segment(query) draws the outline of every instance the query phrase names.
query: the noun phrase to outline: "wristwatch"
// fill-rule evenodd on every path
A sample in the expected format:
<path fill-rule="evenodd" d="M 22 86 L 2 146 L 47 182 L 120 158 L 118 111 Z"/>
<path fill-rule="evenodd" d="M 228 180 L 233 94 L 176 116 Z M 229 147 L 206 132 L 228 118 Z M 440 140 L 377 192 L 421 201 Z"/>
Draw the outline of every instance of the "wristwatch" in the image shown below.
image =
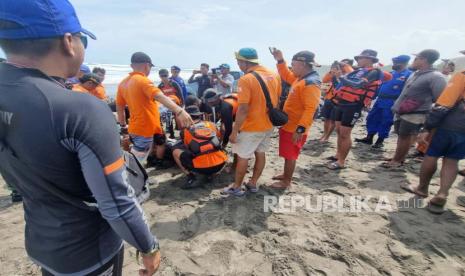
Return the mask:
<path fill-rule="evenodd" d="M 139 265 L 139 255 L 142 255 L 142 257 L 155 256 L 160 250 L 159 243 L 157 242 L 156 241 L 152 249 L 149 251 L 145 253 L 141 252 L 138 249 L 136 252 L 136 260 Z"/>
<path fill-rule="evenodd" d="M 306 129 L 305 127 L 299 126 L 298 126 L 296 130 L 296 133 L 301 134 L 305 133 Z"/>

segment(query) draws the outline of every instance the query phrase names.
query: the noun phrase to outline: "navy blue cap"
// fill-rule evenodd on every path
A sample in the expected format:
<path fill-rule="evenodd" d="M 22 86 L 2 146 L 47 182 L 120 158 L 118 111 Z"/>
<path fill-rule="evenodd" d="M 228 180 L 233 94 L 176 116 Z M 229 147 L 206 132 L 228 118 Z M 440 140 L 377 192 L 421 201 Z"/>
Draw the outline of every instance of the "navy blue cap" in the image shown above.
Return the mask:
<path fill-rule="evenodd" d="M 172 67 L 171 65 L 171 70 L 180 71 L 181 71 L 180 67 L 179 67 L 175 65 L 173 65 Z"/>
<path fill-rule="evenodd" d="M 8 28 L 0 29 L 0 38 L 5 39 L 34 39 L 58 37 L 62 36 L 66 33 L 82 33 L 96 40 L 95 35 L 81 27 L 79 20 L 71 3 L 67 0 L 0 0 L 0 20 L 9 21 L 20 26 L 17 28 Z"/>
<path fill-rule="evenodd" d="M 82 64 L 80 67 L 80 71 L 86 74 L 91 73 L 91 72 L 90 68 L 86 65 Z"/>
<path fill-rule="evenodd" d="M 392 58 L 393 63 L 399 63 L 404 64 L 409 62 L 410 60 L 410 56 L 406 55 L 402 55 Z"/>

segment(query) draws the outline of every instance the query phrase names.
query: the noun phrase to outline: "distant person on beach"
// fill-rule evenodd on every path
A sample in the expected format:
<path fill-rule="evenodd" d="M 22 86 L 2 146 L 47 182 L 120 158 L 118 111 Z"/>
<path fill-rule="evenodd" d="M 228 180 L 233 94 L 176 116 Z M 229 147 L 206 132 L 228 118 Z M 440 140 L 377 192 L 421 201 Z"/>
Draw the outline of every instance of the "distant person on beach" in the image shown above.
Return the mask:
<path fill-rule="evenodd" d="M 206 112 L 210 112 L 210 118 L 214 123 L 221 122 L 221 134 L 222 148 L 225 149 L 229 142 L 229 136 L 231 135 L 233 127 L 233 123 L 237 112 L 238 106 L 238 99 L 236 94 L 231 94 L 223 99 L 220 93 L 215 89 L 207 89 L 204 94 L 204 104 L 210 108 L 205 108 Z"/>
<path fill-rule="evenodd" d="M 335 123 L 332 117 L 332 111 L 334 107 L 333 100 L 335 96 L 334 93 L 337 88 L 339 84 L 338 79 L 342 76 L 347 74 L 353 71 L 352 65 L 354 60 L 345 59 L 340 62 L 336 61 L 332 64 L 329 72 L 323 77 L 322 82 L 325 83 L 330 83 L 329 89 L 324 96 L 324 103 L 321 111 L 321 115 L 324 119 L 324 129 L 323 134 L 319 141 L 324 143 L 328 141 L 331 135 L 335 128 Z"/>
<path fill-rule="evenodd" d="M 205 63 L 201 63 L 200 70 L 193 70 L 192 74 L 188 81 L 189 84 L 196 83 L 197 83 L 198 87 L 196 95 L 198 98 L 202 98 L 205 90 L 206 90 L 213 87 L 211 77 L 208 75 L 209 71 L 209 65 Z M 200 76 L 194 77 L 198 74 L 202 74 Z"/>
<path fill-rule="evenodd" d="M 437 162 L 439 158 L 443 158 L 440 176 L 440 187 L 436 194 L 429 202 L 427 209 L 431 212 L 436 214 L 440 214 L 444 212 L 450 189 L 456 178 L 458 171 L 458 162 L 465 158 L 465 70 L 454 75 L 434 105 L 426 120 L 423 130 L 419 136 L 418 140 L 426 140 L 431 134 L 432 137 L 430 145 L 423 160 L 420 172 L 420 181 L 418 185 L 403 185 L 402 188 L 421 197 L 428 197 L 429 185 L 433 176 L 437 169 Z M 465 206 L 465 198 L 460 196 L 457 200 L 458 204 Z"/>
<path fill-rule="evenodd" d="M 144 269 L 138 271 L 142 275 L 153 275 L 160 265 L 159 241 L 152 235 L 143 212 L 134 195 L 134 190 L 129 186 L 114 117 L 106 104 L 87 95 L 68 91 L 65 87 L 65 80 L 76 75 L 83 60 L 88 37 L 95 39 L 94 35 L 81 27 L 73 7 L 67 0 L 3 0 L 1 4 L 0 21 L 0 45 L 7 57 L 7 62 L 0 65 L 0 172 L 6 181 L 17 189 L 23 197 L 26 251 L 32 261 L 42 268 L 42 275 L 122 275 L 124 253 L 123 239 L 142 253 Z"/>
<path fill-rule="evenodd" d="M 230 74 L 230 66 L 227 64 L 221 64 L 218 69 L 219 69 L 219 73 L 216 69 L 212 74 L 212 84 L 213 82 L 215 88 L 218 92 L 220 95 L 225 96 L 232 94 L 233 85 L 234 81 L 234 77 Z"/>
<path fill-rule="evenodd" d="M 456 65 L 455 64 L 453 61 L 446 59 L 443 60 L 444 64 L 442 68 L 441 73 L 445 76 L 447 81 L 449 81 L 451 78 L 453 73 L 454 73 Z"/>
<path fill-rule="evenodd" d="M 219 138 L 220 134 L 214 123 L 202 120 L 202 114 L 196 105 L 186 107 L 187 112 L 192 118 L 194 122 L 191 126 L 181 130 L 181 143 L 173 148 L 173 157 L 179 167 L 187 176 L 187 182 L 181 187 L 184 189 L 191 189 L 199 186 L 200 184 L 197 180 L 197 174 L 204 175 L 210 177 L 220 171 L 224 166 L 228 158 L 225 152 L 222 151 L 221 143 Z"/>
<path fill-rule="evenodd" d="M 434 62 L 438 60 L 440 55 L 438 51 L 431 49 L 426 49 L 417 54 L 413 62 L 412 67 L 416 70 L 408 79 L 400 95 L 393 105 L 392 110 L 394 113 L 394 129 L 398 136 L 396 151 L 393 157 L 387 161 L 381 165 L 386 168 L 393 168 L 402 166 L 410 148 L 424 123 L 433 103 L 434 103 L 444 89 L 447 83 L 444 76 L 433 67 Z"/>
<path fill-rule="evenodd" d="M 103 68 L 99 67 L 95 67 L 92 69 L 92 73 L 97 75 L 98 79 L 100 80 L 100 84 L 94 89 L 90 91 L 91 94 L 100 99 L 104 101 L 108 101 L 108 97 L 107 97 L 105 88 L 103 85 L 103 81 L 105 80 L 106 70 Z"/>
<path fill-rule="evenodd" d="M 284 168 L 282 173 L 273 177 L 274 180 L 279 180 L 269 187 L 280 189 L 286 189 L 290 187 L 297 160 L 301 150 L 307 139 L 311 125 L 312 125 L 315 112 L 318 110 L 321 94 L 320 85 L 321 83 L 319 74 L 314 69 L 315 63 L 315 54 L 309 51 L 302 51 L 295 54 L 292 59 L 292 71 L 288 69 L 287 65 L 284 59 L 283 54 L 280 50 L 274 49 L 272 54 L 277 62 L 277 68 L 281 79 L 292 85 L 289 95 L 285 102 L 283 111 L 288 115 L 288 121 L 283 127 L 279 129 L 279 156 L 285 159 Z"/>
<path fill-rule="evenodd" d="M 165 136 L 161 126 L 159 110 L 157 101 L 159 102 L 174 113 L 179 120 L 180 127 L 189 126 L 193 121 L 183 108 L 179 106 L 163 93 L 148 77 L 153 66 L 151 58 L 146 54 L 142 52 L 135 52 L 131 58 L 131 66 L 133 70 L 118 86 L 116 101 L 118 118 L 122 131 L 125 140 L 131 139 L 133 145 L 131 151 L 143 164 L 151 150 L 154 139 L 156 145 L 161 148 L 156 157 L 162 159 L 164 155 L 163 148 L 165 140 Z M 124 109 L 127 106 L 131 115 L 131 119 L 128 128 L 126 121 Z"/>
<path fill-rule="evenodd" d="M 181 107 L 184 105 L 184 101 L 181 87 L 174 81 L 169 79 L 169 74 L 168 70 L 164 69 L 159 69 L 159 76 L 161 81 L 158 87 L 163 93 L 163 94 L 171 99 L 176 104 Z M 174 130 L 175 128 L 172 121 L 174 118 L 176 121 L 176 125 L 180 125 L 175 115 L 171 118 L 170 116 L 164 116 L 169 121 L 162 122 L 163 124 L 167 124 L 169 129 L 168 130 L 171 139 L 174 139 Z M 159 146 L 164 146 L 163 144 Z M 159 156 L 162 154 L 160 152 Z"/>
<path fill-rule="evenodd" d="M 188 94 L 187 92 L 187 88 L 184 81 L 179 75 L 181 71 L 180 67 L 173 65 L 171 68 L 171 75 L 170 79 L 173 80 L 178 83 L 182 90 L 183 97 L 184 99 L 186 98 Z"/>
<path fill-rule="evenodd" d="M 388 138 L 393 122 L 394 115 L 391 109 L 395 101 L 399 96 L 407 80 L 410 76 L 412 72 L 407 68 L 410 57 L 407 55 L 402 55 L 392 58 L 393 65 L 392 66 L 392 80 L 386 82 L 381 85 L 378 93 L 376 102 L 369 112 L 366 119 L 367 137 L 360 139 L 355 139 L 356 142 L 372 145 L 375 134 L 379 136 L 372 148 L 382 148 L 384 144 L 384 140 Z"/>
<path fill-rule="evenodd" d="M 265 153 L 269 150 L 270 141 L 273 130 L 273 126 L 268 116 L 266 101 L 264 93 L 256 76 L 250 72 L 256 72 L 263 81 L 268 89 L 273 106 L 277 107 L 281 89 L 281 80 L 277 74 L 259 64 L 258 56 L 256 50 L 252 48 L 241 48 L 235 55 L 239 67 L 245 74 L 238 80 L 238 104 L 239 104 L 233 129 L 229 139 L 232 144 L 232 150 L 238 157 L 235 173 L 235 182 L 222 191 L 222 195 L 228 195 L 241 196 L 245 194 L 242 188 L 244 178 L 247 172 L 248 164 L 249 159 L 255 158 L 255 162 L 252 176 L 250 180 L 245 183 L 245 188 L 251 192 L 258 192 L 257 183 L 262 173 L 266 163 Z"/>
<path fill-rule="evenodd" d="M 373 50 L 368 49 L 353 58 L 357 61 L 357 69 L 347 75 L 339 77 L 337 81 L 341 83 L 335 92 L 335 96 L 333 102 L 336 104 L 331 115 L 336 124 L 337 140 L 337 148 L 336 155 L 328 158 L 330 161 L 326 166 L 332 170 L 339 170 L 345 168 L 346 159 L 351 148 L 352 142 L 351 134 L 354 126 L 360 117 L 363 108 L 369 106 L 377 91 L 384 77 L 383 73 L 380 69 L 374 68 L 374 64 L 378 62 L 377 52 Z"/>
<path fill-rule="evenodd" d="M 72 90 L 78 92 L 90 94 L 92 93 L 90 91 L 95 89 L 100 83 L 100 79 L 97 75 L 92 73 L 87 73 L 89 74 L 85 74 L 79 79 L 79 83 L 74 85 L 73 86 Z"/>

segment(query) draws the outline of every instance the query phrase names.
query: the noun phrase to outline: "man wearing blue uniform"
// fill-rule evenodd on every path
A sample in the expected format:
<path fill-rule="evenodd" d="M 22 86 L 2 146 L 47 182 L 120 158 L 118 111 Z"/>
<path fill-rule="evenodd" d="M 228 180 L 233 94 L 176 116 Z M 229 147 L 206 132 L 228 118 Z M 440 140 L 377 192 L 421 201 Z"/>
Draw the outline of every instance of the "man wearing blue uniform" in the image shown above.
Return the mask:
<path fill-rule="evenodd" d="M 392 59 L 393 63 L 392 70 L 392 80 L 386 82 L 382 84 L 379 90 L 376 102 L 367 117 L 367 137 L 360 139 L 354 139 L 359 142 L 371 145 L 373 142 L 374 135 L 378 134 L 378 139 L 372 147 L 375 148 L 381 148 L 385 139 L 389 136 L 390 129 L 393 124 L 393 115 L 391 108 L 396 100 L 399 96 L 403 88 L 406 81 L 412 72 L 407 67 L 410 57 L 406 55 L 401 55 Z"/>
<path fill-rule="evenodd" d="M 172 77 L 171 75 L 170 80 L 172 80 L 176 82 L 181 88 L 183 96 L 183 99 L 186 99 L 188 94 L 186 85 L 184 81 L 179 75 L 181 71 L 180 67 L 174 65 L 171 67 L 171 71 Z"/>

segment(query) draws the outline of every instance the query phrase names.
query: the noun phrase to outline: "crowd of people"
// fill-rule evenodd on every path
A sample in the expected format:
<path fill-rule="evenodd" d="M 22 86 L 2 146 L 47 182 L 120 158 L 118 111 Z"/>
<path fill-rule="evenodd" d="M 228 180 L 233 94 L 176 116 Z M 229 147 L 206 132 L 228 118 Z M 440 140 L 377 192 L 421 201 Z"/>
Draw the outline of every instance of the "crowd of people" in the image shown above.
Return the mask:
<path fill-rule="evenodd" d="M 354 139 L 358 143 L 371 145 L 374 150 L 382 148 L 393 125 L 397 138 L 397 148 L 393 157 L 381 164 L 386 170 L 403 166 L 412 145 L 417 142 L 417 150 L 424 155 L 418 185 L 405 185 L 401 188 L 423 198 L 429 197 L 428 186 L 437 168 L 438 159 L 443 157 L 439 192 L 429 201 L 428 210 L 439 214 L 444 212 L 449 190 L 458 173 L 458 162 L 465 157 L 465 71 L 452 74 L 455 65 L 447 60 L 441 73 L 432 66 L 440 57 L 439 51 L 428 49 L 419 52 L 411 64 L 409 55 L 400 55 L 392 58 L 392 71 L 387 72 L 380 66 L 376 50 L 366 49 L 352 59 L 336 60 L 322 80 L 316 70 L 315 53 L 306 50 L 295 53 L 288 65 L 281 50 L 270 47 L 271 54 L 276 61 L 276 71 L 261 65 L 257 51 L 252 48 L 242 48 L 234 54 L 243 76 L 238 79 L 236 88 L 228 63 L 211 70 L 208 64 L 202 63 L 199 70 L 194 71 L 187 83 L 198 83 L 197 92 L 189 95 L 178 65 L 157 71 L 161 80 L 158 86 L 148 77 L 154 65 L 150 56 L 142 52 L 135 52 L 130 59 L 132 72 L 119 83 L 116 98 L 116 120 L 109 108 L 104 85 L 105 69 L 96 67 L 92 71 L 82 63 L 88 38 L 96 39 L 92 33 L 82 28 L 71 4 L 67 1 L 48 1 L 48 5 L 41 5 L 42 1 L 8 0 L 11 4 L 2 6 L 0 17 L 0 46 L 8 58 L 0 65 L 0 172 L 7 183 L 14 188 L 14 201 L 24 200 L 26 226 L 26 248 L 31 259 L 42 267 L 43 275 L 120 275 L 124 252 L 122 240 L 126 241 L 141 253 L 144 267 L 139 274 L 152 275 L 160 264 L 159 242 L 153 235 L 127 178 L 122 150 L 130 152 L 144 165 L 150 157 L 156 167 L 163 167 L 165 159 L 171 159 L 186 176 L 185 189 L 195 188 L 206 183 L 216 174 L 234 172 L 234 182 L 220 191 L 223 196 L 241 196 L 259 191 L 259 181 L 266 164 L 266 154 L 270 149 L 270 141 L 275 128 L 279 126 L 279 156 L 285 160 L 282 171 L 273 177 L 272 189 L 289 189 L 300 152 L 307 141 L 314 120 L 320 116 L 324 119 L 324 132 L 318 143 L 327 143 L 334 129 L 337 136 L 337 150 L 328 160 L 327 170 L 344 170 L 348 165 L 346 160 L 352 146 L 352 129 L 367 110 L 367 136 Z M 254 162 L 250 178 L 245 180 L 251 158 Z M 18 14 L 35 24 L 17 22 Z M 30 6 L 37 12 L 30 14 L 22 6 Z M 324 104 L 320 111 L 319 104 L 323 96 Z M 229 164 L 229 149 L 234 160 Z M 322 81 L 328 85 L 322 93 Z"/>

